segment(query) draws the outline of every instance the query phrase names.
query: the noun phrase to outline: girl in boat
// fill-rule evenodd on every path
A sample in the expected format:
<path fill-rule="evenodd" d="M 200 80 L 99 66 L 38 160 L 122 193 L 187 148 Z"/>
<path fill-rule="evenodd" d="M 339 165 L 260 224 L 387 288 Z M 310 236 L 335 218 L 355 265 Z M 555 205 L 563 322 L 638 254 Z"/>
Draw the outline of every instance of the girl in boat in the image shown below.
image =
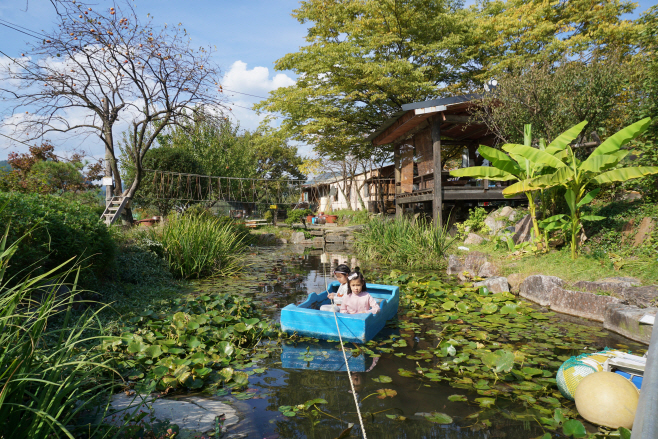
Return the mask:
<path fill-rule="evenodd" d="M 336 293 L 329 293 L 327 297 L 334 303 L 320 306 L 320 311 L 331 311 L 340 312 L 340 306 L 344 297 L 347 293 L 348 286 L 347 283 L 347 278 L 351 270 L 348 266 L 344 264 L 339 264 L 334 271 L 334 275 L 336 279 L 341 284 L 338 289 Z"/>
<path fill-rule="evenodd" d="M 347 295 L 343 298 L 340 310 L 341 313 L 353 314 L 362 313 L 370 313 L 377 314 L 380 308 L 376 301 L 367 291 L 365 279 L 359 271 L 351 272 L 347 277 L 348 280 Z"/>

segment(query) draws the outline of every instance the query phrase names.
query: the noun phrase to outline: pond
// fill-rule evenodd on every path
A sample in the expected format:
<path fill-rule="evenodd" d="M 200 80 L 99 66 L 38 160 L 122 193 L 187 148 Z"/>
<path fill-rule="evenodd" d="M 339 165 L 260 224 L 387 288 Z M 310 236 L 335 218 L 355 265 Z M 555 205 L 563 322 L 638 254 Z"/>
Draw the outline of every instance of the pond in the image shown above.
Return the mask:
<path fill-rule="evenodd" d="M 534 381 L 553 387 L 533 396 L 543 401 L 544 407 L 524 390 L 538 390 L 504 383 L 502 374 L 493 381 L 480 380 L 475 385 L 469 378 L 440 373 L 446 360 L 431 353 L 445 344 L 441 334 L 442 322 L 404 309 L 401 301 L 399 319 L 386 327 L 372 344 L 362 347 L 351 344 L 346 346 L 352 376 L 368 438 L 539 438 L 545 431 L 539 416 L 553 417 L 546 408 L 563 406 L 568 411 L 568 400 L 556 402 L 559 395 L 553 384 L 558 363 L 586 348 L 592 351 L 606 347 L 643 352 L 643 346 L 603 330 L 598 324 L 548 313 L 542 319 L 547 330 L 535 337 L 530 330 L 519 330 L 511 335 L 499 324 L 491 324 L 491 338 L 514 346 L 527 354 L 527 368 L 529 376 L 538 375 Z M 350 423 L 357 424 L 349 437 L 361 437 L 351 387 L 339 343 L 296 338 L 279 344 L 270 342 L 262 348 L 271 354 L 252 367 L 248 389 L 228 395 L 247 415 L 249 426 L 241 437 L 266 438 L 338 438 Z M 293 246 L 254 248 L 250 257 L 251 266 L 247 274 L 238 280 L 217 279 L 196 282 L 195 289 L 199 292 L 236 292 L 251 296 L 268 315 L 277 320 L 281 309 L 290 303 L 301 303 L 310 292 L 323 292 L 333 266 L 339 263 L 357 264 L 348 251 L 331 253 L 311 252 L 301 253 Z M 529 352 L 550 350 L 551 373 L 545 370 L 542 379 L 542 362 L 533 361 Z M 471 372 L 479 367 L 478 360 L 468 361 Z M 524 385 L 533 385 L 527 376 Z M 561 335 L 571 341 L 561 341 Z"/>

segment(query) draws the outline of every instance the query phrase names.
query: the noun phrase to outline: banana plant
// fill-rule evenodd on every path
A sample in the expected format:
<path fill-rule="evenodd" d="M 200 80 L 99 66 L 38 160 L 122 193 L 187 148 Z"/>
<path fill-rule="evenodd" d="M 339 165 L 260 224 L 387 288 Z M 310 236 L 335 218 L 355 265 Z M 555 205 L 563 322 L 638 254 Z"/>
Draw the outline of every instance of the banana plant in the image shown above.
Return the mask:
<path fill-rule="evenodd" d="M 529 177 L 504 189 L 503 194 L 510 196 L 519 193 L 559 186 L 566 187 L 565 198 L 570 209 L 571 257 L 577 258 L 580 236 L 582 231 L 582 220 L 599 220 L 604 218 L 593 215 L 582 217 L 581 212 L 582 207 L 592 202 L 601 188 L 588 191 L 589 186 L 617 182 L 622 182 L 658 173 L 658 166 L 616 168 L 621 160 L 629 153 L 620 148 L 644 132 L 649 126 L 650 118 L 646 118 L 623 129 L 611 136 L 595 149 L 586 160 L 582 161 L 578 159 L 569 143 L 576 138 L 587 122 L 583 122 L 568 130 L 559 137 L 563 140 L 553 148 L 549 147 L 542 151 L 520 145 L 509 148 L 510 155 L 524 157 L 537 163 L 554 168 L 553 172 L 535 177 Z M 556 160 L 563 164 L 557 166 Z"/>
<path fill-rule="evenodd" d="M 467 177 L 497 181 L 509 181 L 516 180 L 520 182 L 535 178 L 565 165 L 559 158 L 553 157 L 555 153 L 562 151 L 572 139 L 564 134 L 557 138 L 542 150 L 531 147 L 531 125 L 527 123 L 524 127 L 524 145 L 506 144 L 501 148 L 508 153 L 483 145 L 478 148 L 479 154 L 490 162 L 492 166 L 482 166 L 463 168 L 450 171 L 450 175 L 456 177 Z M 529 211 L 533 225 L 535 239 L 541 239 L 536 212 L 535 191 L 541 188 L 529 188 L 513 193 L 523 192 L 527 198 Z M 507 195 L 504 190 L 503 194 Z"/>

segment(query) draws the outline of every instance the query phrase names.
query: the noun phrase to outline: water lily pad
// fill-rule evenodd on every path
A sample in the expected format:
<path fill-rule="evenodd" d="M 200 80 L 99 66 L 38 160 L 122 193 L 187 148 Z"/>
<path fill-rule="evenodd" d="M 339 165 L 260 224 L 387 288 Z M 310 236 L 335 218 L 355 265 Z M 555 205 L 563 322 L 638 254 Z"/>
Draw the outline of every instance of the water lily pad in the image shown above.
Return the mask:
<path fill-rule="evenodd" d="M 377 378 L 373 378 L 373 381 L 380 383 L 388 383 L 392 382 L 392 378 L 391 378 L 388 376 L 381 375 Z"/>
<path fill-rule="evenodd" d="M 439 424 L 449 424 L 453 423 L 453 419 L 448 415 L 443 413 L 437 412 L 433 412 L 426 415 L 425 418 L 426 419 L 431 422 Z"/>
<path fill-rule="evenodd" d="M 498 306 L 495 304 L 491 303 L 487 303 L 482 307 L 481 312 L 484 314 L 491 314 L 495 313 L 498 309 Z"/>
<path fill-rule="evenodd" d="M 397 391 L 390 389 L 379 389 L 375 392 L 379 394 L 377 397 L 379 399 L 384 399 L 387 397 L 393 397 L 397 395 Z"/>
<path fill-rule="evenodd" d="M 491 398 L 485 398 L 487 397 L 483 398 L 476 398 L 475 401 L 476 402 L 482 407 L 486 408 L 490 407 L 495 404 L 495 399 Z"/>
<path fill-rule="evenodd" d="M 152 345 L 145 349 L 144 352 L 146 355 L 152 358 L 156 358 L 162 354 L 162 350 L 160 346 L 158 345 Z"/>
<path fill-rule="evenodd" d="M 442 308 L 446 310 L 450 310 L 454 308 L 455 306 L 455 302 L 453 301 L 447 301 L 442 304 Z"/>
<path fill-rule="evenodd" d="M 568 437 L 579 438 L 585 437 L 587 434 L 586 430 L 584 426 L 580 421 L 573 419 L 566 421 L 563 425 L 563 431 L 564 435 Z"/>
<path fill-rule="evenodd" d="M 469 399 L 465 396 L 463 395 L 459 395 L 455 394 L 457 395 L 451 395 L 447 398 L 451 401 L 456 402 L 467 402 L 468 400 Z"/>

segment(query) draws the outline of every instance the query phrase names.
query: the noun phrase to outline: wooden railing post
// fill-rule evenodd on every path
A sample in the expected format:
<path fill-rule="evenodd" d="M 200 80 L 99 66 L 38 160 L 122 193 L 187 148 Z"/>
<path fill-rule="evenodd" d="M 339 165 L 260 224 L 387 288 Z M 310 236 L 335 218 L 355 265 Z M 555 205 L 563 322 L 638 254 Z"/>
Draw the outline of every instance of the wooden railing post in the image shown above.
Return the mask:
<path fill-rule="evenodd" d="M 434 181 L 433 200 L 432 204 L 433 214 L 433 221 L 436 227 L 442 227 L 442 173 L 441 150 L 441 134 L 440 130 L 441 122 L 440 114 L 439 116 L 434 116 L 431 120 L 431 136 L 433 147 Z"/>

